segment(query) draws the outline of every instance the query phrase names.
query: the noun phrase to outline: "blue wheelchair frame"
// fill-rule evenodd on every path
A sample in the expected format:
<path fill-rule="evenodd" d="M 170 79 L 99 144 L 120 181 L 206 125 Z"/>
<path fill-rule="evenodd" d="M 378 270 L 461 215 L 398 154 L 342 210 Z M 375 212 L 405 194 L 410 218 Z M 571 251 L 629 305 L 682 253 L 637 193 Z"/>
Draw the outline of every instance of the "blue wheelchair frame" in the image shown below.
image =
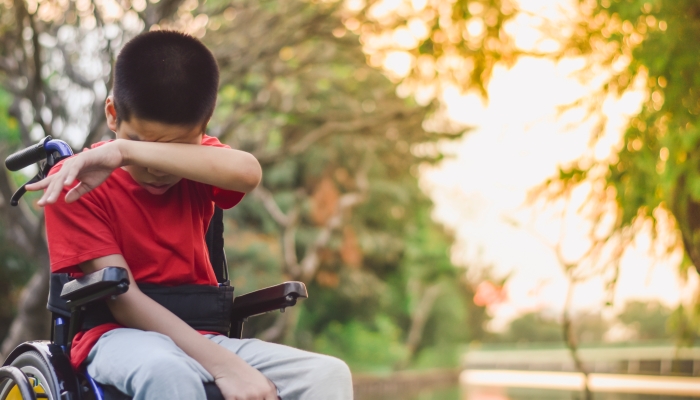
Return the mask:
<path fill-rule="evenodd" d="M 86 305 L 125 293 L 130 286 L 126 269 L 115 267 L 109 267 L 77 279 L 71 279 L 65 274 L 51 274 L 48 308 L 52 313 L 51 339 L 21 343 L 8 356 L 0 368 L 0 395 L 7 394 L 15 385 L 23 400 L 34 400 L 44 398 L 56 400 L 126 400 L 130 398 L 111 387 L 102 387 L 90 377 L 86 370 L 74 371 L 68 360 L 72 339 L 78 332 L 82 323 L 82 314 Z M 255 291 L 241 296 L 234 297 L 230 321 L 229 337 L 241 339 L 244 322 L 250 317 L 294 306 L 299 298 L 308 298 L 306 286 L 301 282 L 284 282 L 284 283 Z M 14 207 L 26 192 L 25 185 L 43 180 L 58 162 L 74 154 L 68 143 L 47 136 L 36 144 L 13 154 L 6 159 L 5 164 L 9 170 L 16 171 L 35 163 L 46 160 L 35 177 L 19 188 L 12 197 L 11 203 Z M 223 211 L 217 207 L 206 235 L 206 241 L 210 256 L 210 260 L 220 286 L 230 285 L 223 241 Z M 24 373 L 21 365 L 12 365 L 21 355 L 31 351 L 39 355 L 50 371 L 44 390 L 50 391 L 50 395 L 35 392 L 32 377 Z M 214 383 L 204 383 L 207 400 L 224 399 Z M 69 316 L 56 307 L 56 303 L 64 303 L 70 310 Z M 4 380 L 10 384 L 3 385 Z"/>

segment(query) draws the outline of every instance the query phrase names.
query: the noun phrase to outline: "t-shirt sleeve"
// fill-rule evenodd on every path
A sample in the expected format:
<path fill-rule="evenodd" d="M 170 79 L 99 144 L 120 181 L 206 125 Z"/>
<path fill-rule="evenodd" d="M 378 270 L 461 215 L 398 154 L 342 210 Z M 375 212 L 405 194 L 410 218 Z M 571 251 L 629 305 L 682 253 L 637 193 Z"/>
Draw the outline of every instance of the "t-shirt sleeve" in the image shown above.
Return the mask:
<path fill-rule="evenodd" d="M 86 261 L 113 254 L 121 254 L 109 222 L 109 217 L 105 210 L 100 206 L 91 193 L 82 196 L 76 201 L 69 204 L 65 203 L 64 197 L 70 188 L 64 188 L 56 203 L 46 206 L 45 210 L 46 228 L 51 267 L 51 271 L 55 273 L 80 273 L 79 264 Z M 51 175 L 60 169 L 58 165 L 52 169 Z"/>
<path fill-rule="evenodd" d="M 245 195 L 245 193 L 236 191 L 222 189 L 214 186 L 206 185 L 209 188 L 212 201 L 219 207 L 223 209 L 230 209 L 239 203 Z M 217 138 L 206 135 L 205 134 L 202 140 L 202 145 L 225 148 L 230 148 L 230 146 L 221 143 Z"/>

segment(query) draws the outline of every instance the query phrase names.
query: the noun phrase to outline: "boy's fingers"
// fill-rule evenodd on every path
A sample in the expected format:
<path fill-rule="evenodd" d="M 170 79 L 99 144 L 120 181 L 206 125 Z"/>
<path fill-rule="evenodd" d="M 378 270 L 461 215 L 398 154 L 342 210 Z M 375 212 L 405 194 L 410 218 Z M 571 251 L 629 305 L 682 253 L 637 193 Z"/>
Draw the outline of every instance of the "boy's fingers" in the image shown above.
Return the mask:
<path fill-rule="evenodd" d="M 67 193 L 65 199 L 66 203 L 70 203 L 76 201 L 82 196 L 92 190 L 81 182 L 73 188 Z"/>
<path fill-rule="evenodd" d="M 40 182 L 45 190 L 44 192 L 38 201 L 37 204 L 41 206 L 45 205 L 48 194 L 49 190 L 50 192 L 51 184 L 53 183 L 53 179 L 47 178 Z"/>
<path fill-rule="evenodd" d="M 58 179 L 52 179 L 38 203 L 39 205 L 43 205 L 50 204 L 55 202 L 58 196 L 57 191 L 60 193 L 61 188 L 62 190 L 62 184 L 61 186 Z"/>
<path fill-rule="evenodd" d="M 68 186 L 65 183 L 66 177 L 69 173 L 71 169 L 67 170 L 61 170 L 56 174 L 44 179 L 42 182 L 48 181 L 44 194 L 40 200 L 38 204 L 42 205 L 55 203 L 57 201 L 60 194 L 63 190 L 64 186 Z"/>
<path fill-rule="evenodd" d="M 72 184 L 77 176 L 79 172 L 79 169 L 75 168 L 70 170 L 66 173 L 65 180 L 64 178 L 63 183 L 66 187 Z"/>
<path fill-rule="evenodd" d="M 30 184 L 26 185 L 25 188 L 29 191 L 36 191 L 41 190 L 45 188 L 49 185 L 50 181 L 47 179 L 46 179 Z"/>
<path fill-rule="evenodd" d="M 77 193 L 77 185 L 76 187 L 70 190 L 66 195 L 64 199 L 66 203 L 70 203 L 75 201 L 76 200 L 80 197 L 80 194 Z"/>

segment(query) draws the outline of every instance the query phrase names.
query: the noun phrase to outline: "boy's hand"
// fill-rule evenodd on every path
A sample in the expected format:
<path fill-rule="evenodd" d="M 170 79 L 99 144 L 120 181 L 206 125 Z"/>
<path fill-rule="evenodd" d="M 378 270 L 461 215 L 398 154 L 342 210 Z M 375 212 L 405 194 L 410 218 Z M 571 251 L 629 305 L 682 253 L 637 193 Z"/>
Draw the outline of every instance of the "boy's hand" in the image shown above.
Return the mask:
<path fill-rule="evenodd" d="M 256 369 L 246 364 L 244 365 L 238 364 L 235 369 L 228 369 L 221 374 L 215 377 L 215 382 L 226 400 L 278 400 L 277 390 L 274 384 Z"/>
<path fill-rule="evenodd" d="M 114 141 L 81 153 L 66 160 L 58 172 L 36 183 L 25 186 L 28 191 L 35 191 L 46 189 L 43 195 L 38 202 L 39 206 L 55 203 L 64 187 L 72 185 L 76 178 L 81 181 L 65 195 L 66 204 L 75 201 L 81 196 L 93 190 L 107 179 L 113 170 L 122 166 L 124 160 L 118 143 Z"/>

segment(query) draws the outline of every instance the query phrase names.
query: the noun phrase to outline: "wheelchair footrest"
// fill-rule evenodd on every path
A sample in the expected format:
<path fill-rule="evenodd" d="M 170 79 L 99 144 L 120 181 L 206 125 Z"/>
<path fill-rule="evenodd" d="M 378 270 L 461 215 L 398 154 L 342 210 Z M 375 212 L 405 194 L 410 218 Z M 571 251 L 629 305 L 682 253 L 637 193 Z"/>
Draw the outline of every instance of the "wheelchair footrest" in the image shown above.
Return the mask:
<path fill-rule="evenodd" d="M 27 376 L 18 368 L 11 366 L 5 366 L 0 369 L 0 381 L 7 380 L 14 382 L 23 400 L 36 400 L 37 397 Z M 43 398 L 48 398 L 45 394 Z M 15 390 L 14 388 L 10 390 Z"/>

